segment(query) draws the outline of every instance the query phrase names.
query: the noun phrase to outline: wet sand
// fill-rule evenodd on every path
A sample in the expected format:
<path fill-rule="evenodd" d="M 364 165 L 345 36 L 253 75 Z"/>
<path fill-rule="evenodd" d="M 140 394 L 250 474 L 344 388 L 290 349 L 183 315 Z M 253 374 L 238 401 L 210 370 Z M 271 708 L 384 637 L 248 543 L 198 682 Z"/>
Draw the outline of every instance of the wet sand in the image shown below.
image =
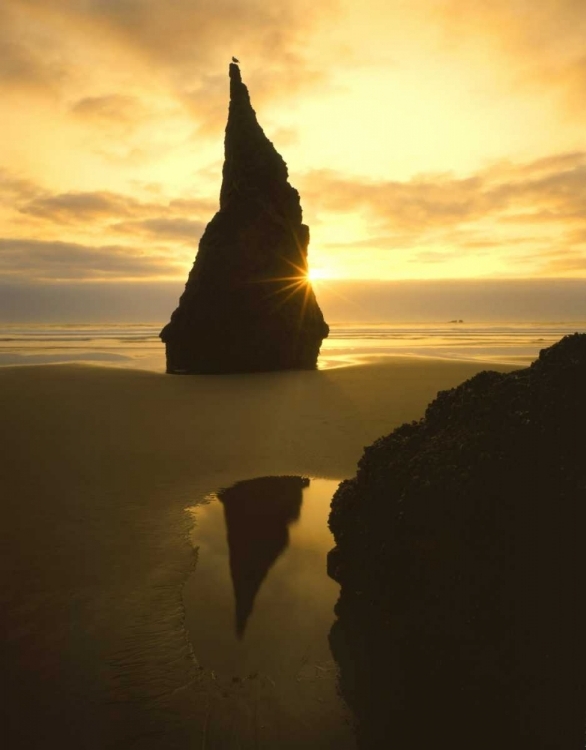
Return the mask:
<path fill-rule="evenodd" d="M 195 653 L 185 622 L 185 609 L 206 618 L 206 602 L 197 602 L 186 584 L 197 562 L 191 537 L 194 514 L 186 512 L 211 492 L 254 477 L 292 475 L 340 480 L 353 475 L 364 446 L 406 421 L 419 418 L 438 390 L 452 387 L 482 369 L 514 369 L 480 363 L 394 357 L 380 362 L 326 371 L 182 378 L 149 372 L 69 365 L 0 368 L 0 453 L 2 517 L 0 546 L 3 686 L 2 722 L 9 747 L 112 748 L 352 747 L 339 733 L 339 707 L 329 705 L 315 679 L 300 704 L 292 693 L 269 734 L 265 732 L 257 708 L 271 704 L 271 682 L 251 681 L 245 686 L 202 665 L 206 658 Z"/>

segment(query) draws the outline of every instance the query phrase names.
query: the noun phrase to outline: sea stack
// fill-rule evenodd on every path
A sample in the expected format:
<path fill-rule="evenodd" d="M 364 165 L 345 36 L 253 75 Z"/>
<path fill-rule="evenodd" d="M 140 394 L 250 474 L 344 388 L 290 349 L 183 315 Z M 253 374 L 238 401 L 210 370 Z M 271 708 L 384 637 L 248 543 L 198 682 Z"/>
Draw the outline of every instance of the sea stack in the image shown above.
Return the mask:
<path fill-rule="evenodd" d="M 225 155 L 219 210 L 207 226 L 201 238 L 197 255 L 178 306 L 159 336 L 166 344 L 167 373 L 224 373 L 316 368 L 321 342 L 330 333 L 307 277 L 308 226 L 303 224 L 299 193 L 289 184 L 287 166 L 259 125 L 238 65 L 233 63 L 229 65 L 230 105 L 225 137 Z"/>

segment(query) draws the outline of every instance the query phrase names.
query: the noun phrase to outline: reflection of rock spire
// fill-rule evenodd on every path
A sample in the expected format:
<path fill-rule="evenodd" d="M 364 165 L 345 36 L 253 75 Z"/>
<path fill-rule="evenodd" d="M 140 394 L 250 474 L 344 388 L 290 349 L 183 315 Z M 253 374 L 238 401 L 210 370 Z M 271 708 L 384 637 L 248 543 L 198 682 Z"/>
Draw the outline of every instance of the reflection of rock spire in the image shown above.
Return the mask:
<path fill-rule="evenodd" d="M 200 240 L 197 256 L 178 306 L 160 335 L 166 346 L 167 373 L 212 373 L 315 368 L 321 343 L 329 331 L 307 277 L 309 229 L 303 222 L 299 193 L 288 181 L 287 165 L 265 134 L 258 121 L 238 65 L 234 62 L 229 65 L 230 101 L 225 137 L 225 156 L 219 210 L 207 226 Z"/>
<path fill-rule="evenodd" d="M 257 593 L 270 568 L 286 548 L 289 540 L 288 525 L 299 517 L 302 500 L 302 490 L 309 485 L 309 479 L 295 476 L 280 477 L 265 477 L 241 482 L 218 493 L 217 497 L 224 505 L 230 560 L 230 567 L 236 603 L 236 632 L 239 637 L 243 636 Z"/>

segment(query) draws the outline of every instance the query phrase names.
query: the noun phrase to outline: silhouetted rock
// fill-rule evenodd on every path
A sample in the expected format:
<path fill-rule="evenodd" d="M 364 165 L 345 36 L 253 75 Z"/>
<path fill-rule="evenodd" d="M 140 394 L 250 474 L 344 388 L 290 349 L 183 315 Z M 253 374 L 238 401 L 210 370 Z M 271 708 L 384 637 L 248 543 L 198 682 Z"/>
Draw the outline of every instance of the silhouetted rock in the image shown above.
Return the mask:
<path fill-rule="evenodd" d="M 330 635 L 332 650 L 341 667 L 340 688 L 358 716 L 361 747 L 395 746 L 403 750 L 435 746 L 454 748 L 569 749 L 583 747 L 585 723 L 584 660 L 584 547 L 586 488 L 586 334 L 573 334 L 543 352 L 529 368 L 507 374 L 485 371 L 451 390 L 439 393 L 421 421 L 403 425 L 365 450 L 355 478 L 342 483 L 333 499 L 330 523 L 337 544 L 328 559 L 329 574 L 342 584 L 336 622 Z"/>
<path fill-rule="evenodd" d="M 198 252 L 178 307 L 160 334 L 166 345 L 167 373 L 212 373 L 315 368 L 321 343 L 329 331 L 307 277 L 307 252 L 310 230 L 302 222 L 299 194 L 288 182 L 287 166 L 259 125 L 237 65 L 230 64 L 230 104 L 225 140 L 225 158 L 219 210 L 207 227 L 200 241 Z"/>
<path fill-rule="evenodd" d="M 230 561 L 230 568 L 236 603 L 236 632 L 239 637 L 243 636 L 257 593 L 269 570 L 288 545 L 289 541 L 288 525 L 299 518 L 304 490 L 311 483 L 308 478 L 293 476 L 264 477 L 238 482 L 233 486 L 218 492 L 217 496 L 224 506 Z"/>

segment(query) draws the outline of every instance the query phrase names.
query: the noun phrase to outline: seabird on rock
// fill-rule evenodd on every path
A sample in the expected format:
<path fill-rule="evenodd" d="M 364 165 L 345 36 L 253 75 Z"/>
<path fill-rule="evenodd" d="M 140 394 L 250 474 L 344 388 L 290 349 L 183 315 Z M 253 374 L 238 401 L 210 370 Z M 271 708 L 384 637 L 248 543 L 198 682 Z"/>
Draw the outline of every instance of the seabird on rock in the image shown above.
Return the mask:
<path fill-rule="evenodd" d="M 239 60 L 233 56 L 232 57 L 232 61 L 235 63 L 239 63 Z"/>

